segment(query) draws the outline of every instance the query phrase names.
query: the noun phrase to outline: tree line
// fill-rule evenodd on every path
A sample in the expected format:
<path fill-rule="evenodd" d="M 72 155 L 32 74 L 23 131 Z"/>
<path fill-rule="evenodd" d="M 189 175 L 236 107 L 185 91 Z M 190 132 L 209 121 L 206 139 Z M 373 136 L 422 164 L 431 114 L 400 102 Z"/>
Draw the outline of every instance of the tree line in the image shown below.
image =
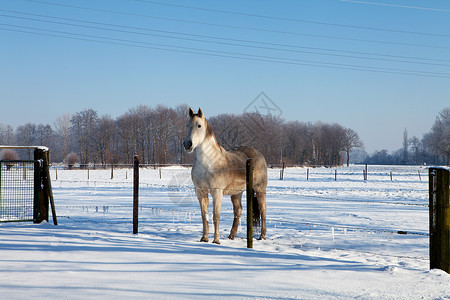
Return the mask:
<path fill-rule="evenodd" d="M 134 155 L 140 155 L 141 162 L 145 164 L 189 164 L 193 162 L 194 157 L 184 152 L 182 144 L 186 134 L 186 124 L 188 117 L 188 106 L 184 104 L 173 108 L 162 105 L 152 107 L 141 105 L 130 109 L 115 119 L 107 115 L 100 116 L 96 110 L 87 109 L 71 114 L 65 114 L 57 118 L 53 125 L 28 123 L 18 126 L 15 130 L 9 125 L 0 124 L 0 144 L 9 145 L 42 145 L 50 148 L 52 162 L 62 162 L 70 159 L 71 164 L 75 161 L 84 166 L 90 164 L 131 164 Z M 219 143 L 226 149 L 242 145 L 252 146 L 260 150 L 265 156 L 268 163 L 275 164 L 281 163 L 319 165 L 339 165 L 349 158 L 352 149 L 364 146 L 356 132 L 340 125 L 320 122 L 314 123 L 307 123 L 296 121 L 287 122 L 279 117 L 254 113 L 238 114 L 222 114 L 208 118 Z"/>
<path fill-rule="evenodd" d="M 173 108 L 162 105 L 152 107 L 141 105 L 130 109 L 115 119 L 108 115 L 100 115 L 96 110 L 87 109 L 71 114 L 65 114 L 58 117 L 52 125 L 28 123 L 19 126 L 15 129 L 8 125 L 0 124 L 0 145 L 42 145 L 50 148 L 52 162 L 68 162 L 69 158 L 71 163 L 77 162 L 83 166 L 90 164 L 131 164 L 135 154 L 140 155 L 141 162 L 145 164 L 191 164 L 195 156 L 185 153 L 182 144 L 186 134 L 186 124 L 188 117 L 188 106 L 184 104 Z M 297 121 L 286 121 L 281 118 L 270 115 L 263 115 L 256 113 L 245 113 L 241 114 L 222 114 L 208 118 L 218 141 L 226 150 L 241 145 L 250 145 L 261 151 L 269 164 L 323 165 L 334 166 L 356 161 L 351 161 L 354 154 L 363 152 L 363 143 L 355 130 L 347 128 L 335 123 L 331 124 L 322 122 L 308 123 Z M 405 130 L 404 147 L 391 155 L 385 150 L 378 151 L 365 159 L 365 163 L 421 164 L 425 162 L 448 163 L 450 156 L 450 107 L 439 114 L 431 131 L 421 139 L 414 137 L 409 139 Z"/>
<path fill-rule="evenodd" d="M 421 139 L 414 137 L 409 138 L 407 130 L 404 130 L 402 148 L 390 153 L 386 150 L 377 151 L 371 155 L 362 160 L 363 163 L 372 164 L 390 164 L 395 165 L 402 164 L 417 165 L 421 164 L 444 165 L 450 165 L 450 107 L 442 110 L 436 117 L 436 119 L 430 131 L 424 135 Z"/>

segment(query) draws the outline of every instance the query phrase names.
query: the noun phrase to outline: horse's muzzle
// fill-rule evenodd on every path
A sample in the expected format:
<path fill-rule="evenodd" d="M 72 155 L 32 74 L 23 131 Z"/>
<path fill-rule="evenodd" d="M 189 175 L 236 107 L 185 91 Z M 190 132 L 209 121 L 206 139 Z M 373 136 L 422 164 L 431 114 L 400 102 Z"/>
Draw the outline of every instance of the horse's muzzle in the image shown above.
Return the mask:
<path fill-rule="evenodd" d="M 184 147 L 187 152 L 192 152 L 192 141 L 184 141 L 183 143 Z"/>

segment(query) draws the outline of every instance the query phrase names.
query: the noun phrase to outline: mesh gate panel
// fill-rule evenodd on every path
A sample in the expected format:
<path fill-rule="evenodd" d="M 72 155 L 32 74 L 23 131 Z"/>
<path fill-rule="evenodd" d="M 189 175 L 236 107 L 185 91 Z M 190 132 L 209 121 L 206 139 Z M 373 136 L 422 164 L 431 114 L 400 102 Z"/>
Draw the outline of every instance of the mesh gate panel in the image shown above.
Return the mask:
<path fill-rule="evenodd" d="M 34 217 L 35 191 L 35 161 L 0 161 L 0 222 L 23 221 L 33 221 Z"/>

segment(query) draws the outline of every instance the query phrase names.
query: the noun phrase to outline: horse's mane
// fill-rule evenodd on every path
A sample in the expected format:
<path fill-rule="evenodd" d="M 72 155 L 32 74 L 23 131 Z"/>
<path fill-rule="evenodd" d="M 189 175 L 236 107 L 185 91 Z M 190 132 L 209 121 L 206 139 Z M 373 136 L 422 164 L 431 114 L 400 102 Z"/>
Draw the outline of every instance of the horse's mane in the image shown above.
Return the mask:
<path fill-rule="evenodd" d="M 207 125 L 206 132 L 207 136 L 209 136 L 213 137 L 214 140 L 216 144 L 222 152 L 222 150 L 223 149 L 220 145 L 217 140 L 217 138 L 216 138 L 211 126 L 207 120 L 205 119 Z"/>

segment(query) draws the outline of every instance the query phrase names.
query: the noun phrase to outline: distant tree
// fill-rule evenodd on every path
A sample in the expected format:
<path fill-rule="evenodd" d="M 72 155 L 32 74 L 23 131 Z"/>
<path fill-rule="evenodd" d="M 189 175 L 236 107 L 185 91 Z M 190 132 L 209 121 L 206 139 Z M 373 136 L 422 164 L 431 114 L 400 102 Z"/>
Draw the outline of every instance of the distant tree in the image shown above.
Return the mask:
<path fill-rule="evenodd" d="M 426 148 L 433 154 L 444 157 L 447 164 L 450 163 L 450 107 L 440 112 L 436 118 L 436 120 L 430 132 L 425 135 L 423 141 Z"/>
<path fill-rule="evenodd" d="M 229 150 L 239 145 L 244 145 L 243 134 L 240 127 L 240 121 L 236 115 L 228 114 L 219 114 L 221 115 L 209 117 L 208 120 L 212 128 L 217 140 L 219 144 L 227 150 Z"/>
<path fill-rule="evenodd" d="M 25 124 L 17 127 L 16 129 L 16 133 L 15 133 L 17 144 L 23 146 L 32 146 L 37 144 L 37 125 L 33 123 L 27 123 Z M 31 152 L 28 152 L 28 159 L 30 160 L 32 159 L 31 154 Z"/>
<path fill-rule="evenodd" d="M 37 125 L 32 123 L 27 123 L 25 124 L 17 127 L 16 132 L 16 139 L 19 145 L 25 146 L 29 146 L 34 145 L 36 141 L 36 137 Z"/>
<path fill-rule="evenodd" d="M 5 145 L 14 145 L 15 143 L 15 137 L 13 128 L 9 125 L 5 125 L 0 123 L 0 144 Z"/>
<path fill-rule="evenodd" d="M 288 123 L 284 125 L 284 130 L 286 134 L 285 154 L 285 158 L 286 162 L 296 164 L 302 164 L 311 161 L 312 157 L 312 146 L 310 134 L 311 124 L 307 123 L 302 123 L 298 121 L 288 122 Z"/>
<path fill-rule="evenodd" d="M 314 159 L 316 164 L 321 165 L 333 166 L 334 165 L 341 165 L 341 153 L 344 149 L 344 140 L 346 136 L 346 131 L 341 125 L 337 124 L 329 124 L 318 122 L 312 128 L 313 149 L 313 153 Z"/>
<path fill-rule="evenodd" d="M 362 163 L 369 157 L 368 153 L 362 148 L 354 148 L 350 153 L 350 159 L 354 164 Z"/>
<path fill-rule="evenodd" d="M 147 106 L 141 105 L 140 106 L 130 109 L 116 120 L 118 140 L 121 145 L 121 155 L 123 160 L 131 163 L 131 161 L 134 155 L 139 155 L 142 162 L 147 163 L 153 158 L 155 147 L 154 137 L 156 133 L 153 124 L 153 110 Z"/>
<path fill-rule="evenodd" d="M 66 156 L 65 160 L 69 169 L 73 169 L 72 168 L 75 164 L 79 162 L 79 158 L 77 154 L 73 152 L 71 152 Z"/>
<path fill-rule="evenodd" d="M 409 142 L 407 129 L 405 128 L 404 130 L 403 137 L 402 151 L 401 155 L 402 157 L 402 162 L 403 164 L 407 164 L 409 159 L 408 158 L 408 152 Z"/>
<path fill-rule="evenodd" d="M 69 141 L 69 137 L 71 121 L 72 116 L 68 113 L 67 113 L 58 117 L 54 123 L 55 130 L 57 134 L 61 137 L 62 141 L 62 146 L 63 150 L 62 153 L 64 159 L 67 155 L 67 149 Z"/>
<path fill-rule="evenodd" d="M 95 160 L 95 141 L 98 123 L 98 115 L 96 111 L 92 109 L 87 109 L 74 114 L 71 120 L 71 124 L 70 131 L 72 135 L 78 146 L 79 151 L 81 164 L 86 167 L 90 162 Z"/>
<path fill-rule="evenodd" d="M 19 158 L 18 154 L 13 150 L 11 149 L 5 149 L 0 152 L 0 160 L 4 160 L 9 161 L 14 160 L 18 160 Z M 14 163 L 11 162 L 7 162 L 6 164 L 7 170 L 9 170 L 13 167 Z"/>
<path fill-rule="evenodd" d="M 186 123 L 188 119 L 189 112 L 189 106 L 186 104 L 181 104 L 176 107 L 175 110 L 177 117 L 174 121 L 175 131 L 174 135 L 172 139 L 174 143 L 175 159 L 174 163 L 186 164 L 192 161 L 191 155 L 186 157 L 183 145 L 183 141 L 186 135 Z"/>
<path fill-rule="evenodd" d="M 170 138 L 176 134 L 176 127 L 173 121 L 177 118 L 177 114 L 175 110 L 167 107 L 163 105 L 158 105 L 155 109 L 155 117 L 154 121 L 156 121 L 155 125 L 156 135 L 155 134 L 157 150 L 156 154 L 157 160 L 160 164 L 167 164 L 168 154 L 168 146 Z"/>
<path fill-rule="evenodd" d="M 50 125 L 38 124 L 36 128 L 35 138 L 36 140 L 36 144 L 40 146 L 44 146 L 51 147 L 54 141 L 55 134 L 51 126 Z"/>
<path fill-rule="evenodd" d="M 343 149 L 346 153 L 347 159 L 347 167 L 349 166 L 350 162 L 350 155 L 351 151 L 355 148 L 361 148 L 363 147 L 363 143 L 360 139 L 358 135 L 354 130 L 350 129 L 345 129 L 345 135 L 343 141 Z"/>
<path fill-rule="evenodd" d="M 117 159 L 115 151 L 113 149 L 113 144 L 117 129 L 115 121 L 108 115 L 105 115 L 98 120 L 98 125 L 96 134 L 95 143 L 100 161 L 101 164 L 111 163 L 115 163 Z"/>
<path fill-rule="evenodd" d="M 425 162 L 426 158 L 426 154 L 424 151 L 424 149 L 422 141 L 416 137 L 413 137 L 409 139 L 408 143 L 410 147 L 410 155 L 409 153 L 410 160 L 412 164 L 421 164 Z"/>
<path fill-rule="evenodd" d="M 386 149 L 382 149 L 384 150 L 377 151 L 371 156 L 370 156 L 366 159 L 364 163 L 368 164 L 372 164 L 387 165 L 395 164 L 395 162 L 393 158 Z"/>
<path fill-rule="evenodd" d="M 0 159 L 3 160 L 18 160 L 18 155 L 14 150 L 10 149 L 5 149 L 0 152 Z"/>

